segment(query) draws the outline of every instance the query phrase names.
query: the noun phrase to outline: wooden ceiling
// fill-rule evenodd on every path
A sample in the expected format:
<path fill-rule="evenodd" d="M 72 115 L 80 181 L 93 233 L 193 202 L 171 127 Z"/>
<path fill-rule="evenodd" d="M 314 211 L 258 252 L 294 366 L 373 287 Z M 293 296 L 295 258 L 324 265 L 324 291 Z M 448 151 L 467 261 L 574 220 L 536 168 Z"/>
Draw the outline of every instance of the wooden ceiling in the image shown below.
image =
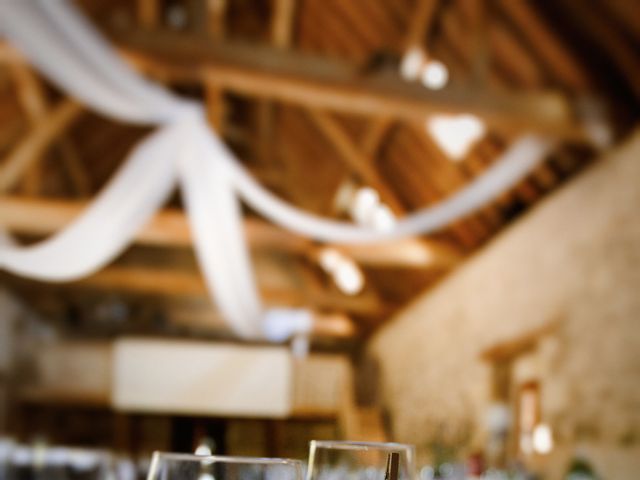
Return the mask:
<path fill-rule="evenodd" d="M 421 238 L 375 246 L 337 247 L 357 262 L 366 276 L 364 292 L 351 297 L 340 292 L 317 262 L 324 246 L 281 230 L 246 209 L 246 226 L 262 294 L 267 304 L 309 306 L 319 312 L 315 339 L 323 345 L 345 345 L 364 337 L 414 297 L 440 280 L 444 275 L 529 208 L 585 166 L 596 154 L 581 116 L 590 105 L 605 108 L 617 141 L 636 123 L 640 104 L 640 9 L 625 0 L 533 2 L 522 0 L 245 0 L 125 1 L 85 0 L 79 4 L 139 70 L 181 93 L 205 101 L 211 122 L 256 177 L 279 196 L 311 212 L 344 220 L 348 217 L 336 204 L 336 194 L 344 183 L 373 187 L 397 217 L 447 198 L 484 172 L 517 135 L 527 131 L 552 132 L 563 140 L 555 152 L 527 178 L 486 207 L 439 232 Z M 0 221 L 27 242 L 48 236 L 70 221 L 105 183 L 146 129 L 116 123 L 91 113 L 50 86 L 6 43 L 0 50 Z M 229 332 L 208 299 L 190 247 L 190 237 L 178 194 L 137 238 L 137 243 L 112 265 L 87 280 L 65 285 L 47 285 L 2 274 L 2 282 L 51 320 L 70 330 L 87 332 L 150 331 L 230 337 Z M 424 129 L 425 116 L 439 112 L 472 113 L 486 120 L 488 131 L 461 161 L 451 161 Z M 397 76 L 404 53 L 416 46 L 448 66 L 450 80 L 445 90 L 433 92 Z"/>

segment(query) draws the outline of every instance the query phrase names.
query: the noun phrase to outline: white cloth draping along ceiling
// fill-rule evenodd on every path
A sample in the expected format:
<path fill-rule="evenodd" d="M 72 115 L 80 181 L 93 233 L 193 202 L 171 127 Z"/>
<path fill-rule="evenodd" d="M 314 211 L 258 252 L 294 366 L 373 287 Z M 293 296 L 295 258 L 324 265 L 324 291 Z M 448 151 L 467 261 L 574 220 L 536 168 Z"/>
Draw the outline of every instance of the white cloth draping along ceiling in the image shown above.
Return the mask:
<path fill-rule="evenodd" d="M 342 243 L 366 243 L 430 232 L 443 227 L 482 206 L 521 179 L 546 156 L 553 146 L 552 140 L 534 135 L 526 135 L 517 140 L 489 170 L 462 191 L 438 204 L 403 217 L 391 231 L 381 232 L 312 215 L 276 197 L 253 179 L 207 123 L 201 105 L 178 97 L 161 86 L 144 79 L 120 59 L 114 50 L 76 9 L 64 0 L 32 0 L 28 1 L 0 1 L 0 33 L 12 42 L 39 71 L 64 91 L 100 113 L 120 121 L 158 126 L 158 130 L 142 141 L 128 156 L 123 165 L 95 199 L 77 219 L 52 237 L 32 246 L 0 245 L 0 267 L 23 276 L 51 281 L 68 281 L 91 274 L 110 262 L 130 244 L 138 231 L 166 201 L 176 185 L 180 186 L 193 235 L 195 250 L 209 290 L 222 315 L 237 334 L 245 338 L 263 338 L 265 313 L 257 290 L 243 229 L 240 198 L 262 215 L 284 228 L 318 240 Z M 299 311 L 291 311 L 292 323 L 299 324 Z M 287 317 L 287 309 L 276 309 L 280 317 Z"/>

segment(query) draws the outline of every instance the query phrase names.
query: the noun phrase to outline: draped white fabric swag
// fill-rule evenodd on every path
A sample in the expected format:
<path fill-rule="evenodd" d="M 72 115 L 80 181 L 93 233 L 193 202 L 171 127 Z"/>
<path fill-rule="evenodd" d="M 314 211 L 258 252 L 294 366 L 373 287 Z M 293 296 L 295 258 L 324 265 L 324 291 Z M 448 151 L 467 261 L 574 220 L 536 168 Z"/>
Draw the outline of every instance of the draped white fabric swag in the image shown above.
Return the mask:
<path fill-rule="evenodd" d="M 462 191 L 443 202 L 400 219 L 393 230 L 384 232 L 326 219 L 307 213 L 279 199 L 255 181 L 207 124 L 202 105 L 181 98 L 141 77 L 120 59 L 111 47 L 74 7 L 63 0 L 32 0 L 28 1 L 0 1 L 0 32 L 14 44 L 34 66 L 60 88 L 102 114 L 117 120 L 131 123 L 157 125 L 158 129 L 134 148 L 120 169 L 82 214 L 63 230 L 36 245 L 24 247 L 9 243 L 0 247 L 0 267 L 23 276 L 49 281 L 69 281 L 89 275 L 109 263 L 132 242 L 136 234 L 166 201 L 176 185 L 180 185 L 193 235 L 196 253 L 208 287 L 222 315 L 237 334 L 246 338 L 265 337 L 264 319 L 274 320 L 279 326 L 278 340 L 283 340 L 282 325 L 290 315 L 292 332 L 300 325 L 308 326 L 311 322 L 300 322 L 300 310 L 276 309 L 266 313 L 258 295 L 243 228 L 239 198 L 258 212 L 282 227 L 317 240 L 341 243 L 367 243 L 430 232 L 443 227 L 478 208 L 521 179 L 546 156 L 552 146 L 551 140 L 532 135 L 523 136 L 484 174 Z"/>

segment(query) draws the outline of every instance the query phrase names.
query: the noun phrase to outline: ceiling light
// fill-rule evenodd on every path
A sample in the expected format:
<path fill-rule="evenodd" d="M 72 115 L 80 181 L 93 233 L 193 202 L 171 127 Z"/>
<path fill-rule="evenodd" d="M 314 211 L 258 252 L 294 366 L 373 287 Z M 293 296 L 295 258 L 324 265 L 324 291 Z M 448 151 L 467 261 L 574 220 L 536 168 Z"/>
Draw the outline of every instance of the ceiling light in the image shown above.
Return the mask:
<path fill-rule="evenodd" d="M 351 206 L 350 213 L 357 223 L 364 225 L 370 225 L 374 212 L 380 201 L 378 192 L 370 187 L 362 187 L 355 193 Z"/>
<path fill-rule="evenodd" d="M 334 273 L 333 278 L 338 288 L 344 293 L 348 295 L 355 295 L 361 292 L 364 286 L 364 277 L 361 271 L 353 261 L 345 257 Z"/>
<path fill-rule="evenodd" d="M 436 115 L 427 119 L 426 124 L 426 128 L 437 144 L 452 160 L 460 160 L 465 157 L 473 145 L 485 134 L 486 130 L 485 124 L 479 118 L 469 114 L 461 115 Z"/>
<path fill-rule="evenodd" d="M 351 181 L 342 181 L 338 187 L 334 195 L 334 199 L 333 203 L 334 207 L 337 211 L 342 212 L 349 211 L 355 195 L 356 194 L 357 186 Z"/>
<path fill-rule="evenodd" d="M 442 62 L 435 60 L 431 60 L 424 65 L 421 72 L 421 80 L 423 85 L 428 88 L 434 90 L 442 89 L 448 83 L 449 73 L 447 67 Z"/>
<path fill-rule="evenodd" d="M 319 258 L 319 262 L 321 266 L 332 278 L 337 287 L 344 293 L 348 295 L 355 295 L 361 292 L 364 287 L 364 276 L 355 262 L 340 252 L 332 248 L 325 248 L 320 253 Z"/>
<path fill-rule="evenodd" d="M 425 58 L 423 50 L 417 47 L 413 47 L 407 51 L 402 60 L 400 67 L 400 75 L 406 80 L 410 81 L 415 80 L 419 77 L 421 68 L 424 62 Z"/>
<path fill-rule="evenodd" d="M 319 255 L 319 262 L 321 266 L 326 272 L 331 273 L 336 271 L 343 257 L 341 253 L 336 250 L 332 248 L 324 248 Z"/>
<path fill-rule="evenodd" d="M 388 205 L 380 204 L 376 206 L 371 219 L 372 227 L 379 231 L 389 231 L 393 229 L 397 220 Z"/>

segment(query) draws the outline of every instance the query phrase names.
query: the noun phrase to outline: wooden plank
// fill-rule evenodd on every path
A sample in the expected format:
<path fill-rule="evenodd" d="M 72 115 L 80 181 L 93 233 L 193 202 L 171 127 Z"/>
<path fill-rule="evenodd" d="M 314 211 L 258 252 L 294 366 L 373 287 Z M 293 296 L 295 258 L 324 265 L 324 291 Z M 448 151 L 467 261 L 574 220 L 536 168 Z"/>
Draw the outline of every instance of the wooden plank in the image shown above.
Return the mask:
<path fill-rule="evenodd" d="M 227 110 L 224 95 L 224 90 L 218 86 L 204 81 L 205 102 L 208 118 L 211 125 L 222 135 L 226 128 L 226 122 Z M 207 24 L 207 32 L 215 41 L 219 41 L 224 38 L 226 32 L 225 17 L 228 4 L 225 0 L 216 0 L 207 2 L 206 9 L 208 19 Z"/>
<path fill-rule="evenodd" d="M 498 88 L 504 88 L 516 80 L 520 86 L 533 89 L 540 89 L 544 83 L 543 74 L 529 53 L 517 40 L 515 35 L 504 24 L 494 22 L 489 31 L 495 59 L 502 67 L 500 72 L 493 70 L 489 72 L 492 85 Z M 464 32 L 463 19 L 451 12 L 447 12 L 443 19 L 444 30 L 448 40 L 457 50 L 458 55 L 468 62 L 472 54 L 471 50 L 464 41 Z M 539 198 L 540 192 L 527 180 L 520 183 L 514 187 L 515 195 L 508 194 L 501 196 L 497 203 L 503 204 L 509 204 L 513 202 L 513 197 L 517 196 L 525 202 L 530 203 Z M 538 169 L 544 175 L 547 186 L 554 175 L 545 164 Z M 506 137 L 515 137 L 518 128 L 504 128 L 496 131 Z M 470 155 L 481 155 L 489 146 L 489 142 L 480 142 L 476 149 Z M 469 19 L 472 12 L 468 12 L 469 6 L 464 2 L 460 1 L 460 7 L 459 11 Z M 485 157 L 492 160 L 485 162 L 488 166 L 494 158 L 501 153 L 501 149 L 494 149 Z M 511 82 L 507 81 L 504 75 L 511 78 Z M 476 169 L 478 174 L 485 169 Z"/>
<path fill-rule="evenodd" d="M 210 124 L 220 135 L 224 135 L 226 131 L 226 124 L 227 110 L 224 97 L 224 91 L 222 88 L 215 84 L 205 81 L 203 85 L 204 87 L 206 111 L 208 120 Z"/>
<path fill-rule="evenodd" d="M 207 18 L 207 30 L 212 37 L 216 39 L 223 38 L 226 34 L 226 24 L 225 19 L 228 6 L 227 0 L 208 0 L 206 4 Z"/>
<path fill-rule="evenodd" d="M 34 235 L 48 235 L 56 232 L 68 224 L 86 208 L 88 202 L 80 201 L 4 196 L 0 200 L 0 224 L 13 232 Z M 140 244 L 174 247 L 187 247 L 192 245 L 191 233 L 186 216 L 180 209 L 167 209 L 159 212 L 137 235 L 136 240 Z M 296 236 L 260 220 L 247 219 L 244 224 L 251 246 L 263 248 L 277 248 L 305 253 L 311 244 L 308 240 Z"/>
<path fill-rule="evenodd" d="M 0 168 L 0 192 L 6 192 L 14 186 L 21 176 L 39 157 L 42 153 L 60 133 L 66 129 L 73 121 L 77 119 L 83 110 L 81 106 L 73 100 L 67 98 L 51 110 L 31 131 L 4 159 Z"/>
<path fill-rule="evenodd" d="M 127 47 L 129 58 L 151 70 L 189 81 L 201 82 L 203 77 L 210 83 L 245 96 L 270 99 L 312 108 L 332 110 L 339 112 L 421 121 L 432 113 L 472 113 L 484 118 L 487 122 L 553 134 L 560 137 L 583 138 L 582 127 L 574 121 L 571 106 L 567 98 L 558 92 L 505 92 L 481 91 L 464 88 L 450 88 L 434 92 L 416 84 L 409 84 L 394 74 L 358 76 L 350 66 L 304 54 L 253 45 L 242 45 L 229 42 L 214 44 L 202 39 L 166 33 L 152 35 L 138 32 L 121 39 L 121 44 Z"/>
<path fill-rule="evenodd" d="M 224 329 L 229 328 L 219 313 L 213 308 L 191 308 L 173 306 L 168 308 L 167 315 L 173 325 L 177 325 L 202 332 Z M 314 312 L 311 330 L 311 336 L 315 337 L 340 338 L 353 338 L 357 333 L 357 327 L 351 318 L 344 314 L 336 313 L 328 313 Z"/>
<path fill-rule="evenodd" d="M 539 56 L 546 65 L 550 68 L 550 72 L 554 77 L 558 78 L 569 87 L 584 90 L 589 84 L 588 76 L 583 67 L 578 63 L 569 49 L 561 40 L 548 26 L 537 12 L 531 3 L 521 0 L 499 0 L 500 6 L 514 23 L 516 27 L 527 39 L 535 54 Z"/>
<path fill-rule="evenodd" d="M 271 24 L 271 39 L 274 46 L 278 48 L 286 48 L 291 45 L 294 30 L 293 28 L 297 4 L 297 0 L 275 0 L 274 7 L 274 11 Z"/>
<path fill-rule="evenodd" d="M 47 109 L 46 101 L 42 87 L 38 79 L 31 71 L 27 65 L 19 61 L 9 63 L 9 70 L 16 88 L 18 96 L 22 109 L 32 128 L 45 117 Z M 41 162 L 34 162 L 26 171 L 24 175 L 23 182 L 25 189 L 25 193 L 32 195 L 37 195 L 41 189 L 42 177 L 42 167 Z"/>
<path fill-rule="evenodd" d="M 9 63 L 9 68 L 15 82 L 22 107 L 30 123 L 33 128 L 46 119 L 49 106 L 43 86 L 38 78 L 27 64 L 19 60 Z M 57 149 L 75 190 L 80 196 L 87 196 L 90 192 L 90 182 L 87 172 L 79 158 L 75 149 L 69 138 L 61 134 L 54 145 Z M 40 163 L 35 163 L 26 171 L 26 194 L 35 195 L 39 193 L 42 181 L 42 171 Z"/>
<path fill-rule="evenodd" d="M 199 272 L 195 271 L 126 266 L 110 266 L 85 279 L 66 284 L 69 287 L 125 292 L 129 294 L 150 295 L 172 298 L 181 297 L 201 298 L 209 295 L 203 279 Z M 300 290 L 273 288 L 268 285 L 260 285 L 260 295 L 267 305 L 314 308 L 322 310 L 347 312 L 353 314 L 367 316 L 377 316 L 389 314 L 391 308 L 372 293 L 349 297 L 336 292 L 322 291 L 310 298 L 306 293 Z"/>
<path fill-rule="evenodd" d="M 56 232 L 68 224 L 86 208 L 87 202 L 76 201 L 4 196 L 0 198 L 0 225 L 13 232 L 31 235 L 49 235 Z M 410 239 L 366 245 L 341 245 L 337 247 L 358 262 L 366 265 L 403 267 L 408 268 L 426 268 L 451 266 L 460 259 L 458 253 L 446 244 L 438 242 L 420 242 Z M 166 209 L 159 212 L 137 235 L 135 241 L 141 244 L 171 247 L 190 247 L 192 243 L 188 220 L 180 209 Z M 303 255 L 315 255 L 320 247 L 307 239 L 286 231 L 259 219 L 251 218 L 244 220 L 245 233 L 251 247 L 257 249 L 273 249 Z"/>
<path fill-rule="evenodd" d="M 158 0 L 137 0 L 136 7 L 137 20 L 142 27 L 146 29 L 150 29 L 157 28 L 160 22 L 160 5 Z"/>
<path fill-rule="evenodd" d="M 422 45 L 426 35 L 430 29 L 435 17 L 435 13 L 439 4 L 439 0 L 419 0 L 417 5 L 414 10 L 405 40 L 405 49 L 408 49 Z"/>
<path fill-rule="evenodd" d="M 624 34 L 614 25 L 613 25 L 597 11 L 579 3 L 563 2 L 563 9 L 564 13 L 577 21 L 605 52 L 608 58 L 627 81 L 628 85 L 635 95 L 636 99 L 640 99 L 640 84 L 637 80 L 640 76 L 640 62 L 635 45 L 627 41 Z"/>
<path fill-rule="evenodd" d="M 101 394 L 68 392 L 68 389 L 64 389 L 41 387 L 24 387 L 17 392 L 17 397 L 19 402 L 33 405 L 56 405 L 68 407 L 84 406 L 89 406 L 97 408 L 107 408 L 110 404 L 110 399 L 108 395 Z"/>
<path fill-rule="evenodd" d="M 315 125 L 330 142 L 338 152 L 340 156 L 355 173 L 359 176 L 361 181 L 376 190 L 385 204 L 389 206 L 395 214 L 401 214 L 405 211 L 404 207 L 369 159 L 365 157 L 353 143 L 351 139 L 334 119 L 328 113 L 320 111 L 314 111 L 309 114 Z"/>
<path fill-rule="evenodd" d="M 440 0 L 420 0 L 414 10 L 404 41 L 405 53 L 413 48 L 422 48 L 424 40 L 430 30 L 435 18 L 435 14 Z M 379 150 L 383 140 L 389 133 L 394 124 L 393 119 L 382 117 L 374 120 L 370 126 L 362 142 L 363 146 L 362 149 L 365 154 L 375 159 Z"/>

